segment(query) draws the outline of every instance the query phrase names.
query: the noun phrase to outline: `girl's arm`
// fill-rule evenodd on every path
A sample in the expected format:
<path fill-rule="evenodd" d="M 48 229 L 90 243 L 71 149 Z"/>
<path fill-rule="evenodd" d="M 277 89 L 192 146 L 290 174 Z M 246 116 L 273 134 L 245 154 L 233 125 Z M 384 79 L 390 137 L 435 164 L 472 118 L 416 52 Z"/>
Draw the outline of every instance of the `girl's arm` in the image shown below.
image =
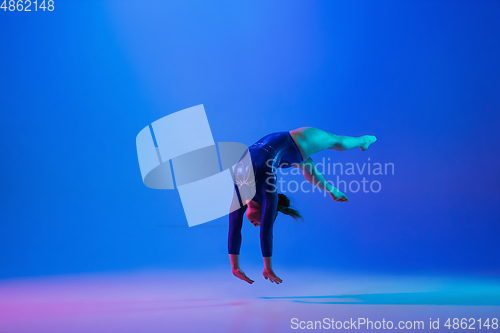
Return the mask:
<path fill-rule="evenodd" d="M 317 168 L 313 160 L 309 157 L 308 159 L 298 164 L 292 165 L 301 169 L 305 178 L 308 182 L 321 189 L 329 193 L 333 200 L 340 202 L 347 202 L 348 200 L 345 194 L 344 194 L 332 185 L 326 181 L 324 177 L 321 173 Z"/>
<path fill-rule="evenodd" d="M 229 216 L 229 222 L 228 245 L 228 251 L 233 275 L 242 280 L 252 284 L 254 281 L 248 278 L 243 271 L 239 268 L 239 254 L 242 240 L 241 231 L 244 212 L 246 211 L 247 206 L 242 207 L 231 212 Z M 235 192 L 235 198 L 233 199 L 232 210 L 237 207 L 239 207 L 238 199 Z M 233 205 L 237 205 L 236 207 Z"/>
<path fill-rule="evenodd" d="M 254 281 L 247 277 L 245 273 L 239 268 L 239 255 L 233 254 L 229 254 L 232 271 L 233 275 L 240 279 L 249 283 L 252 284 Z"/>
<path fill-rule="evenodd" d="M 229 214 L 229 221 L 228 244 L 228 253 L 231 254 L 239 255 L 240 251 L 241 244 L 242 238 L 241 232 L 243 217 L 245 211 L 248 206 L 244 206 L 235 210 Z"/>
<path fill-rule="evenodd" d="M 273 226 L 278 203 L 278 195 L 275 187 L 270 182 L 268 190 L 265 200 L 262 204 L 261 223 L 261 246 L 264 264 L 263 276 L 273 282 L 277 284 L 281 283 L 282 281 L 274 272 L 272 268 L 273 233 Z"/>
<path fill-rule="evenodd" d="M 282 281 L 274 272 L 272 268 L 272 257 L 263 257 L 264 261 L 264 265 L 263 276 L 266 278 L 264 279 L 269 279 L 270 281 L 275 283 L 277 284 L 282 283 Z"/>

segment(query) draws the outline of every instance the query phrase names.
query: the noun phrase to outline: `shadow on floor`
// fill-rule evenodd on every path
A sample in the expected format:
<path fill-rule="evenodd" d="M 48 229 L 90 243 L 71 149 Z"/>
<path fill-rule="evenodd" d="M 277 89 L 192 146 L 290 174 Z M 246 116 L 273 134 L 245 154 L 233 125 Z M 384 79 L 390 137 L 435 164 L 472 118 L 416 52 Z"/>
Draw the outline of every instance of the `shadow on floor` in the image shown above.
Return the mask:
<path fill-rule="evenodd" d="M 288 299 L 294 302 L 300 303 L 321 304 L 359 304 L 388 305 L 446 305 L 489 306 L 500 306 L 500 293 L 495 290 L 495 292 L 484 290 L 480 292 L 460 291 L 455 291 L 404 293 L 359 294 L 349 295 L 304 296 L 290 297 L 261 297 L 261 299 Z"/>

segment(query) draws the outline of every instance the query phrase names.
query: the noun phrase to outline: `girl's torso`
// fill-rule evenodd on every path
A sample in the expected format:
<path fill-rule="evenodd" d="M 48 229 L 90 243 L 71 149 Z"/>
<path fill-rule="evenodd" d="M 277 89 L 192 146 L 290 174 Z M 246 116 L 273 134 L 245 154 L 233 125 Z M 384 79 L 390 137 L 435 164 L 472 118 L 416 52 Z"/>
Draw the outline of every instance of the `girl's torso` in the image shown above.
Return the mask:
<path fill-rule="evenodd" d="M 265 136 L 249 147 L 249 151 L 252 159 L 252 163 L 254 167 L 254 172 L 258 174 L 263 171 L 275 173 L 277 168 L 288 168 L 295 164 L 302 162 L 302 156 L 300 151 L 291 136 L 289 132 L 277 132 Z"/>
<path fill-rule="evenodd" d="M 248 193 L 242 197 L 253 197 L 252 192 L 255 194 L 254 189 L 257 193 L 261 187 L 272 186 L 276 180 L 276 172 L 277 168 L 288 168 L 303 161 L 301 152 L 292 138 L 289 132 L 277 132 L 265 136 L 249 147 L 234 169 L 235 184 L 238 186 L 241 194 Z M 250 164 L 247 154 L 250 154 L 251 162 Z"/>

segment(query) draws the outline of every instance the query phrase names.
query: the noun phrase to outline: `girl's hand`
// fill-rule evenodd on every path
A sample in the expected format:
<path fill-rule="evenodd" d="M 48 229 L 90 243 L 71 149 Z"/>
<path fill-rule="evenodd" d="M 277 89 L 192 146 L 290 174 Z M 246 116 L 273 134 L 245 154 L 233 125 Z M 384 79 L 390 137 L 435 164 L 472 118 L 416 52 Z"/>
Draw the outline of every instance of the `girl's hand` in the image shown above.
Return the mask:
<path fill-rule="evenodd" d="M 276 275 L 273 271 L 272 269 L 265 268 L 263 271 L 263 275 L 266 280 L 269 279 L 270 281 L 275 283 L 278 284 L 282 283 L 282 280 L 278 277 Z"/>
<path fill-rule="evenodd" d="M 334 190 L 330 191 L 330 194 L 333 200 L 339 202 L 348 202 L 348 199 L 346 195 L 337 189 L 335 188 Z"/>
<path fill-rule="evenodd" d="M 238 278 L 249 283 L 249 284 L 253 284 L 254 282 L 254 281 L 247 277 L 243 271 L 241 269 L 237 268 L 232 270 L 233 275 Z"/>

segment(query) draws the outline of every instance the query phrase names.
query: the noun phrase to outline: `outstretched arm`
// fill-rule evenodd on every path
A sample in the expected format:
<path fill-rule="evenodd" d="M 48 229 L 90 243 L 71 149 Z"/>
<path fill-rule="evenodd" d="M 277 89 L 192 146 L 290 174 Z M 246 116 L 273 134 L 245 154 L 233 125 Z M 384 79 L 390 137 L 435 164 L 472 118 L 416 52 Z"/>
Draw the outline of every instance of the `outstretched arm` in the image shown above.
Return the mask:
<path fill-rule="evenodd" d="M 321 189 L 329 193 L 333 200 L 340 202 L 347 202 L 348 200 L 345 194 L 344 194 L 332 185 L 326 181 L 322 174 L 317 168 L 313 160 L 309 157 L 308 159 L 298 164 L 296 164 L 293 166 L 301 169 L 305 178 L 308 182 Z"/>
<path fill-rule="evenodd" d="M 274 272 L 272 268 L 272 257 L 263 257 L 264 262 L 264 266 L 263 275 L 265 279 L 275 283 L 278 284 L 282 283 L 282 281 Z"/>
<path fill-rule="evenodd" d="M 232 268 L 232 272 L 234 276 L 242 280 L 251 284 L 255 282 L 254 281 L 247 277 L 245 273 L 240 269 L 239 264 L 239 255 L 235 254 L 229 254 L 231 266 Z"/>
<path fill-rule="evenodd" d="M 266 190 L 264 202 L 262 202 L 261 225 L 261 246 L 264 264 L 263 275 L 265 279 L 277 284 L 282 283 L 282 281 L 274 272 L 272 268 L 273 233 L 273 226 L 278 204 L 278 196 L 275 185 L 271 182 L 267 182 L 269 186 Z M 269 178 L 269 180 L 274 179 L 275 178 Z"/>
<path fill-rule="evenodd" d="M 239 208 L 239 203 L 235 193 L 231 209 L 232 211 L 229 216 L 228 250 L 229 256 L 233 275 L 242 280 L 252 284 L 254 281 L 248 278 L 243 271 L 239 268 L 239 254 L 242 240 L 241 231 L 244 212 L 246 211 L 247 205 Z"/>
<path fill-rule="evenodd" d="M 228 254 L 239 255 L 240 251 L 241 244 L 242 238 L 241 232 L 243 217 L 245 211 L 247 206 L 244 206 L 230 213 L 229 218 L 228 246 Z"/>

